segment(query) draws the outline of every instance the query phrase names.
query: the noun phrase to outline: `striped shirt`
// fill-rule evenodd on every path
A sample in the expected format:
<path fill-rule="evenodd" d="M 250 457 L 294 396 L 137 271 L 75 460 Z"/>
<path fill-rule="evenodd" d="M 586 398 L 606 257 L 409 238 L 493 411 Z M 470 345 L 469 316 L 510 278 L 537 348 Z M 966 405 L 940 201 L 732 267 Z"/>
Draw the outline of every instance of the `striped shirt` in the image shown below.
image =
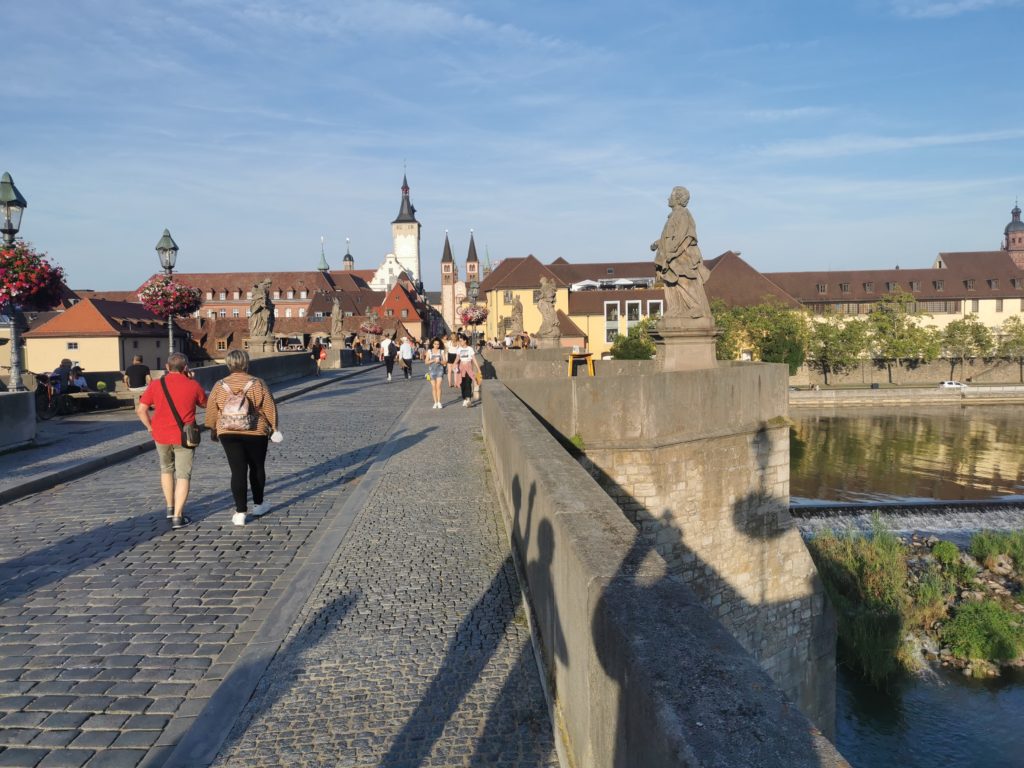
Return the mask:
<path fill-rule="evenodd" d="M 208 428 L 216 430 L 217 420 L 230 394 L 222 387 L 222 382 L 226 382 L 232 393 L 238 394 L 251 379 L 253 383 L 246 394 L 252 409 L 259 415 L 255 430 L 217 430 L 218 434 L 233 434 L 267 436 L 277 429 L 278 425 L 276 404 L 269 389 L 262 380 L 245 372 L 234 372 L 214 385 L 211 390 L 205 412 L 205 424 Z"/>

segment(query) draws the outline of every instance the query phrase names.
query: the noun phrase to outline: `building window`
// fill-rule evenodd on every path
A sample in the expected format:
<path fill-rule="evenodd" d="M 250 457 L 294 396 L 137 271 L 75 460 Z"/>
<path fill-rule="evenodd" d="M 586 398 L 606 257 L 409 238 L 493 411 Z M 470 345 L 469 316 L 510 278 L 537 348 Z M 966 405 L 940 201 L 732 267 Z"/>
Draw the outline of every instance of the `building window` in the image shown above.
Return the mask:
<path fill-rule="evenodd" d="M 158 349 L 160 348 L 160 341 L 158 338 L 155 342 L 155 348 Z"/>
<path fill-rule="evenodd" d="M 944 291 L 944 280 L 934 280 L 933 283 L 934 289 L 938 292 Z"/>
<path fill-rule="evenodd" d="M 393 317 L 393 310 L 391 309 L 387 309 L 384 314 L 388 317 Z"/>
<path fill-rule="evenodd" d="M 532 291 L 532 302 L 535 304 L 539 303 L 541 293 L 539 289 L 537 289 Z"/>
<path fill-rule="evenodd" d="M 400 312 L 400 316 L 404 319 L 408 318 L 408 310 L 403 308 Z"/>
<path fill-rule="evenodd" d="M 865 293 L 873 293 L 874 287 L 873 282 L 865 282 L 863 285 Z"/>
<path fill-rule="evenodd" d="M 277 291 L 274 291 L 273 298 L 278 301 L 281 297 L 281 293 L 279 290 L 275 290 Z"/>
<path fill-rule="evenodd" d="M 298 311 L 298 317 L 305 317 L 306 312 L 304 308 L 300 308 Z"/>
<path fill-rule="evenodd" d="M 606 273 L 609 275 L 613 275 L 614 273 L 614 268 L 609 267 L 609 268 L 606 269 Z"/>
<path fill-rule="evenodd" d="M 512 305 L 514 302 L 513 291 L 509 290 L 505 290 L 503 293 L 503 305 Z"/>
<path fill-rule="evenodd" d="M 979 300 L 974 298 L 971 302 L 971 312 L 976 315 L 979 311 Z"/>
<path fill-rule="evenodd" d="M 889 293 L 895 293 L 898 289 L 898 282 L 886 282 L 886 291 Z"/>
<path fill-rule="evenodd" d="M 611 322 L 613 321 L 617 323 L 619 316 L 619 304 L 616 302 L 605 302 L 605 317 L 606 321 Z"/>
<path fill-rule="evenodd" d="M 345 311 L 344 313 L 344 317 L 351 317 L 353 316 L 353 312 L 351 311 Z"/>
<path fill-rule="evenodd" d="M 641 301 L 637 300 L 631 300 L 626 302 L 627 328 L 631 328 L 639 322 L 641 318 Z"/>
<path fill-rule="evenodd" d="M 290 318 L 292 317 L 292 310 L 291 308 L 287 308 L 285 313 L 285 317 Z"/>
<path fill-rule="evenodd" d="M 213 292 L 211 291 L 207 291 L 206 294 L 206 299 L 208 300 L 212 300 L 213 298 Z"/>
<path fill-rule="evenodd" d="M 237 290 L 233 292 L 233 298 L 236 300 L 240 299 L 240 291 Z"/>
<path fill-rule="evenodd" d="M 67 350 L 77 350 L 78 348 L 78 343 L 76 342 L 67 342 L 66 346 Z"/>
<path fill-rule="evenodd" d="M 226 340 L 218 340 L 216 344 L 217 351 L 222 351 L 227 349 L 227 344 Z"/>
<path fill-rule="evenodd" d="M 212 310 L 208 310 L 208 317 L 211 318 L 215 318 L 216 316 L 216 312 Z"/>
<path fill-rule="evenodd" d="M 990 279 L 987 281 L 990 289 L 994 290 L 998 289 L 998 283 L 999 283 L 998 279 Z"/>
<path fill-rule="evenodd" d="M 307 295 L 307 291 L 304 290 L 300 292 L 300 299 L 306 299 L 308 294 Z"/>
<path fill-rule="evenodd" d="M 652 318 L 660 317 L 663 312 L 663 302 L 660 300 L 648 300 L 648 316 Z"/>
<path fill-rule="evenodd" d="M 849 283 L 839 283 L 841 293 L 845 294 L 850 292 L 850 287 Z"/>
<path fill-rule="evenodd" d="M 226 310 L 222 308 L 219 312 L 219 317 L 224 318 L 226 318 L 227 314 Z"/>
<path fill-rule="evenodd" d="M 995 310 L 997 313 L 1001 313 L 1004 311 L 1003 304 L 1003 298 L 998 298 L 1000 299 L 996 299 L 995 306 Z"/>
<path fill-rule="evenodd" d="M 252 291 L 247 291 L 246 294 L 246 299 L 252 299 Z"/>
<path fill-rule="evenodd" d="M 968 279 L 964 281 L 966 289 L 971 291 L 975 290 L 975 279 Z"/>
<path fill-rule="evenodd" d="M 913 292 L 920 292 L 920 281 L 910 281 L 910 290 Z"/>
<path fill-rule="evenodd" d="M 318 311 L 314 313 L 314 318 L 317 319 L 323 319 L 324 315 L 323 311 Z"/>
<path fill-rule="evenodd" d="M 247 318 L 251 316 L 251 309 L 246 309 L 246 316 Z"/>
<path fill-rule="evenodd" d="M 138 348 L 138 340 L 133 340 L 132 345 L 134 350 Z"/>
<path fill-rule="evenodd" d="M 294 291 L 290 290 L 288 292 L 287 290 L 286 298 L 290 300 L 295 298 L 294 297 Z"/>
<path fill-rule="evenodd" d="M 233 309 L 232 312 L 232 318 L 236 318 L 240 317 L 240 311 L 237 309 Z"/>
<path fill-rule="evenodd" d="M 825 294 L 827 291 L 827 283 L 818 283 L 816 286 L 818 294 Z"/>
<path fill-rule="evenodd" d="M 227 295 L 226 291 L 221 291 L 220 293 L 219 291 L 218 299 L 222 301 L 226 300 Z"/>
<path fill-rule="evenodd" d="M 1017 278 L 1012 278 L 1011 280 L 1011 284 L 1014 289 L 1020 289 L 1021 287 L 1021 279 Z"/>

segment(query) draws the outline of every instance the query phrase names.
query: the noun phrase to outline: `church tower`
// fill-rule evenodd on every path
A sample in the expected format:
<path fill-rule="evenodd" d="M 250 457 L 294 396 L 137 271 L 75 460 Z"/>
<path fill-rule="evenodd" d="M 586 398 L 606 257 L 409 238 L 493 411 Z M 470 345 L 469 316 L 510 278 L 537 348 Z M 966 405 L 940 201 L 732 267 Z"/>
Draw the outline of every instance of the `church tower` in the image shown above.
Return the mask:
<path fill-rule="evenodd" d="M 441 293 L 442 317 L 448 329 L 453 331 L 456 327 L 455 318 L 456 303 L 455 298 L 455 286 L 457 279 L 456 266 L 453 258 L 447 231 L 446 230 L 443 254 L 441 260 L 441 278 L 442 284 Z"/>
<path fill-rule="evenodd" d="M 1017 203 L 1011 211 L 1012 221 L 1004 228 L 1004 236 L 1003 249 L 1007 251 L 1018 268 L 1024 269 L 1024 222 L 1020 222 L 1021 210 Z"/>
<path fill-rule="evenodd" d="M 393 252 L 402 269 L 406 271 L 415 283 L 422 279 L 420 265 L 420 224 L 415 218 L 416 209 L 411 203 L 409 194 L 410 190 L 407 182 L 407 178 L 404 174 L 403 178 L 401 207 L 398 215 L 392 223 L 393 241 Z"/>
<path fill-rule="evenodd" d="M 479 270 L 480 264 L 478 259 L 474 239 L 473 232 L 471 229 L 467 260 L 466 265 L 466 278 L 467 288 L 474 282 L 479 286 L 480 275 Z"/>
<path fill-rule="evenodd" d="M 354 258 L 350 252 L 350 238 L 346 238 L 346 253 L 343 259 L 343 271 L 350 271 L 354 269 Z"/>

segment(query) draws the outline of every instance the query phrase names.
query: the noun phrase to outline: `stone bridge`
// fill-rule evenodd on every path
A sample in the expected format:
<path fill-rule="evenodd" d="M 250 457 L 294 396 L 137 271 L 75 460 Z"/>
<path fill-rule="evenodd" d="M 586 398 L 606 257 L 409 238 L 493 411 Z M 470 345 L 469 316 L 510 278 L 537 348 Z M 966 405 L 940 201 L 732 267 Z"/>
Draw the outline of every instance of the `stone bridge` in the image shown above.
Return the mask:
<path fill-rule="evenodd" d="M 844 766 L 812 719 L 829 726 L 830 627 L 813 580 L 780 516 L 783 473 L 776 425 L 734 421 L 730 431 L 622 444 L 623 458 L 589 426 L 578 382 L 551 377 L 547 387 L 528 383 L 533 374 L 484 383 L 482 403 L 463 409 L 455 390 L 445 390 L 446 408 L 433 411 L 423 374 L 388 384 L 379 368 L 366 368 L 277 383 L 285 442 L 272 447 L 267 466 L 269 514 L 242 527 L 232 526 L 227 466 L 219 446 L 205 441 L 198 450 L 188 511 L 195 523 L 175 532 L 164 521 L 155 456 L 130 412 L 75 417 L 43 423 L 35 447 L 0 457 L 0 766 L 569 766 Z M 665 511 L 711 505 L 713 494 L 696 486 L 726 456 L 739 480 L 732 517 L 716 515 L 703 531 Z M 628 485 L 648 467 L 673 461 L 701 465 L 680 493 L 698 501 L 678 505 L 653 477 Z M 581 463 L 562 444 L 577 433 L 592 441 Z M 797 586 L 779 587 L 787 573 Z"/>

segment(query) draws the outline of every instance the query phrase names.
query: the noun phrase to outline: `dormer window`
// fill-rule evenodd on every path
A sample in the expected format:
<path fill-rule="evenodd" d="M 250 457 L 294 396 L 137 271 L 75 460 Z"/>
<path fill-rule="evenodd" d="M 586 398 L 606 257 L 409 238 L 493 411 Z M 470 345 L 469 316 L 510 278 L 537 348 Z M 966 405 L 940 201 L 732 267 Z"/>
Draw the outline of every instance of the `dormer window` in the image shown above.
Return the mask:
<path fill-rule="evenodd" d="M 944 291 L 944 280 L 935 280 L 933 282 L 934 290 L 938 292 Z"/>
<path fill-rule="evenodd" d="M 294 297 L 294 291 L 290 290 L 287 293 L 286 298 L 290 300 L 295 298 Z"/>
<path fill-rule="evenodd" d="M 221 291 L 220 293 L 219 291 L 218 299 L 222 301 L 227 299 L 227 295 L 226 291 Z"/>
<path fill-rule="evenodd" d="M 966 290 L 972 291 L 975 290 L 975 279 L 968 279 L 964 281 Z"/>
<path fill-rule="evenodd" d="M 989 279 L 987 282 L 991 290 L 997 290 L 999 286 L 999 282 L 998 279 Z"/>
<path fill-rule="evenodd" d="M 910 281 L 910 290 L 913 292 L 920 292 L 920 281 Z"/>
<path fill-rule="evenodd" d="M 873 293 L 874 289 L 874 282 L 865 282 L 863 285 L 864 291 L 867 293 Z"/>
<path fill-rule="evenodd" d="M 614 273 L 614 268 L 610 268 L 610 267 L 606 269 L 606 273 L 609 275 L 613 275 Z"/>
<path fill-rule="evenodd" d="M 839 284 L 840 289 L 841 293 L 848 294 L 850 291 L 850 284 L 845 282 Z"/>
<path fill-rule="evenodd" d="M 206 299 L 208 300 L 212 300 L 213 298 L 213 292 L 211 291 L 207 291 L 206 294 Z"/>
<path fill-rule="evenodd" d="M 273 298 L 278 301 L 281 297 L 281 293 L 279 290 L 275 291 L 274 292 Z"/>
<path fill-rule="evenodd" d="M 819 283 L 816 285 L 817 293 L 819 294 L 823 294 L 827 293 L 827 283 Z"/>
<path fill-rule="evenodd" d="M 893 282 L 889 281 L 891 282 L 886 282 L 886 291 L 889 293 L 893 293 L 897 292 L 899 286 L 897 282 Z"/>

